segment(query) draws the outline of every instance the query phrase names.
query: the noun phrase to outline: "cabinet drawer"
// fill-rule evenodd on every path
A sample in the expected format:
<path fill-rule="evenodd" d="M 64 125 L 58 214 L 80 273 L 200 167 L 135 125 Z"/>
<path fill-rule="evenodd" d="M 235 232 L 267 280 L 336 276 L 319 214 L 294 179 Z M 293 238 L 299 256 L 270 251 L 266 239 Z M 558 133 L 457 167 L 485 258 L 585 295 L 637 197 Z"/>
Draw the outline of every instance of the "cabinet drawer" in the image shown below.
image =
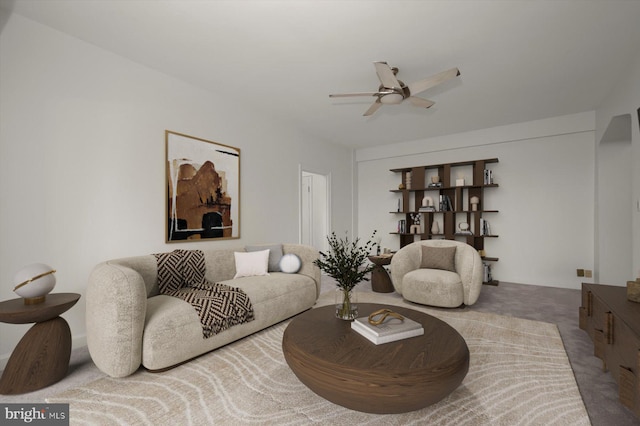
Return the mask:
<path fill-rule="evenodd" d="M 640 366 L 640 357 L 637 358 L 635 371 L 621 366 L 619 368 L 619 399 L 621 403 L 633 411 L 636 416 L 640 416 L 640 382 L 637 373 Z"/>

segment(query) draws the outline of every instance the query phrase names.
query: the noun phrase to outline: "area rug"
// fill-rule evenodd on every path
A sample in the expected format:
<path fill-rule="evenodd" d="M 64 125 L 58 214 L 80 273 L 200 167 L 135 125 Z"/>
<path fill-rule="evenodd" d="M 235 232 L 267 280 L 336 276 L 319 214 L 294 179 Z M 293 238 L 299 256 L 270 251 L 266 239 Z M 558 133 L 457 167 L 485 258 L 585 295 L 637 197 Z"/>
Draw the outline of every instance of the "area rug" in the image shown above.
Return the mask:
<path fill-rule="evenodd" d="M 407 425 L 412 424 L 451 425 L 590 425 L 589 420 L 557 328 L 553 324 L 477 312 L 470 309 L 452 310 L 433 309 L 405 302 L 396 297 L 374 293 L 362 293 L 357 296 L 359 302 L 399 305 L 422 311 L 439 318 L 451 325 L 465 338 L 470 351 L 470 369 L 461 386 L 450 395 L 432 406 L 405 414 L 379 415 L 357 412 L 329 402 L 318 396 L 301 383 L 288 367 L 282 353 L 281 339 L 288 320 L 164 373 L 151 373 L 141 370 L 128 377 L 117 379 L 106 377 L 46 399 L 50 403 L 69 403 L 71 425 L 175 425 L 280 424 L 294 425 L 319 424 Z M 333 294 L 322 294 L 316 306 L 333 303 Z"/>

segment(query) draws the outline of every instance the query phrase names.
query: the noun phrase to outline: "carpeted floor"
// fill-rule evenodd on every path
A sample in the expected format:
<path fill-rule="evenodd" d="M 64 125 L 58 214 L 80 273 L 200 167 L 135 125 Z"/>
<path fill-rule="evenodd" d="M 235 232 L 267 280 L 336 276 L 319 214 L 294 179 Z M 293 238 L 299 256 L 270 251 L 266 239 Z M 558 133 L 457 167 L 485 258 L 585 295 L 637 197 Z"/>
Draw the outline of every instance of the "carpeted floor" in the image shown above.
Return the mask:
<path fill-rule="evenodd" d="M 122 379 L 104 378 L 49 398 L 46 402 L 71 404 L 70 416 L 73 424 L 117 425 L 122 424 L 174 425 L 179 424 L 336 424 L 402 425 L 409 424 L 459 425 L 508 425 L 529 424 L 552 425 L 590 425 L 589 419 L 581 398 L 558 331 L 554 324 L 468 310 L 444 311 L 411 304 L 412 309 L 426 312 L 450 324 L 464 337 L 470 352 L 469 372 L 460 387 L 440 401 L 424 409 L 402 414 L 377 415 L 353 411 L 332 403 L 317 396 L 297 379 L 285 362 L 281 348 L 282 334 L 288 322 L 282 323 L 166 372 L 157 374 L 141 371 Z M 409 306 L 408 302 L 386 295 L 369 292 L 360 294 L 359 302 Z M 319 298 L 317 306 L 333 304 L 333 295 L 326 293 Z M 364 348 L 372 344 L 363 339 Z"/>
<path fill-rule="evenodd" d="M 498 287 L 485 286 L 478 302 L 474 305 L 464 309 L 550 322 L 557 325 L 574 372 L 579 389 L 593 425 L 597 426 L 614 425 L 636 425 L 640 423 L 631 412 L 619 403 L 617 397 L 617 386 L 609 373 L 602 371 L 601 361 L 592 356 L 593 346 L 586 333 L 578 328 L 578 308 L 580 304 L 580 291 L 506 283 L 502 282 Z M 0 402 L 44 402 L 45 398 L 69 389 L 88 383 L 104 376 L 92 363 L 85 347 L 73 350 L 69 374 L 64 380 L 50 387 L 29 394 L 13 396 L 0 395 Z M 333 281 L 323 276 L 323 291 L 333 291 Z M 371 291 L 369 283 L 365 282 L 357 287 L 358 291 Z"/>

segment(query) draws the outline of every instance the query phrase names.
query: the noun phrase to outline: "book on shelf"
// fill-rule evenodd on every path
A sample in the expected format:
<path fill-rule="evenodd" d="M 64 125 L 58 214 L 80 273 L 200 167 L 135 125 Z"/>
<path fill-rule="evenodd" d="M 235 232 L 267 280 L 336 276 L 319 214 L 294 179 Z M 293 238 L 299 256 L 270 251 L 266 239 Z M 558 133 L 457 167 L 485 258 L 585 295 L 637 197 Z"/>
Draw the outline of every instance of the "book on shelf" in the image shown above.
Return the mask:
<path fill-rule="evenodd" d="M 490 227 L 489 222 L 482 218 L 480 220 L 480 236 L 488 236 L 492 235 Z"/>
<path fill-rule="evenodd" d="M 454 209 L 453 205 L 449 196 L 445 195 L 440 195 L 439 200 L 439 210 L 442 211 L 453 211 Z"/>
<path fill-rule="evenodd" d="M 492 170 L 488 169 L 484 169 L 483 178 L 484 176 L 483 183 L 486 185 L 493 184 L 493 177 Z"/>
<path fill-rule="evenodd" d="M 424 331 L 422 324 L 404 316 L 404 321 L 395 318 L 391 318 L 382 324 L 375 326 L 368 322 L 368 317 L 361 317 L 355 319 L 351 324 L 352 329 L 370 341 L 377 345 L 387 343 L 412 337 L 423 335 Z"/>

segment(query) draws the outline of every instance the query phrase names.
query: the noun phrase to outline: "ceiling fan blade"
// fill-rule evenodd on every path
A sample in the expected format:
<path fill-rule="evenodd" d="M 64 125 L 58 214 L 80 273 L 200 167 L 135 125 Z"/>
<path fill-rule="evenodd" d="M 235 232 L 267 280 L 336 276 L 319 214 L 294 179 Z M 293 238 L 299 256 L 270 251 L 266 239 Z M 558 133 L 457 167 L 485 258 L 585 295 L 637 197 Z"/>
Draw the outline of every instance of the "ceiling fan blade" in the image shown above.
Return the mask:
<path fill-rule="evenodd" d="M 375 113 L 382 105 L 380 101 L 380 99 L 377 99 L 363 115 L 364 116 L 369 116 Z"/>
<path fill-rule="evenodd" d="M 429 108 L 435 104 L 435 102 L 425 99 L 419 97 L 411 96 L 407 99 L 415 106 L 425 108 Z"/>
<path fill-rule="evenodd" d="M 394 73 L 390 66 L 385 62 L 374 62 L 375 69 L 379 79 L 385 88 L 396 88 L 400 89 L 401 86 Z"/>
<path fill-rule="evenodd" d="M 417 94 L 442 83 L 445 81 L 460 75 L 460 71 L 456 67 L 451 69 L 447 70 L 420 81 L 409 84 L 408 86 L 411 96 Z"/>
<path fill-rule="evenodd" d="M 347 97 L 366 96 L 377 96 L 381 94 L 378 92 L 361 92 L 359 93 L 354 93 L 334 94 L 330 94 L 329 97 Z"/>

